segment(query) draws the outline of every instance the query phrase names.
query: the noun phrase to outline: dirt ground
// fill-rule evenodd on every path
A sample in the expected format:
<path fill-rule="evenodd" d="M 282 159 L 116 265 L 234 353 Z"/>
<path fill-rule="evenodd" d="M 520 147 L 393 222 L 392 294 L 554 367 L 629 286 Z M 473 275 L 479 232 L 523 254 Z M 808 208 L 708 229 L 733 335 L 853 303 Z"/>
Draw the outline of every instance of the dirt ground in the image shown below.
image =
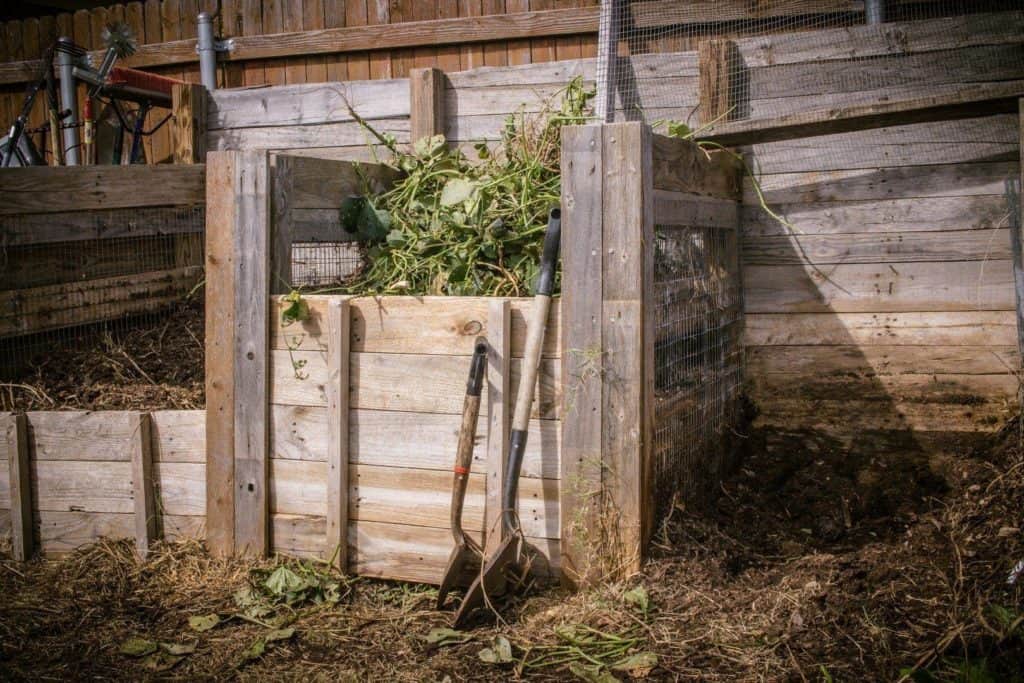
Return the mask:
<path fill-rule="evenodd" d="M 1024 461 L 1014 423 L 985 452 L 961 457 L 939 477 L 925 462 L 896 467 L 814 447 L 772 454 L 754 444 L 738 472 L 723 487 L 715 509 L 699 513 L 676 507 L 656 535 L 652 559 L 629 581 L 573 595 L 554 587 L 538 588 L 502 608 L 503 621 L 488 616 L 462 634 L 442 630 L 452 615 L 432 609 L 435 590 L 425 586 L 342 577 L 320 565 L 279 559 L 256 564 L 211 559 L 197 542 L 161 546 L 143 563 L 136 563 L 128 542 L 100 542 L 58 562 L 0 563 L 0 678 L 8 680 L 173 678 L 188 679 L 435 681 L 547 680 L 874 681 L 1024 681 L 1024 576 L 1016 579 L 1023 566 Z"/>

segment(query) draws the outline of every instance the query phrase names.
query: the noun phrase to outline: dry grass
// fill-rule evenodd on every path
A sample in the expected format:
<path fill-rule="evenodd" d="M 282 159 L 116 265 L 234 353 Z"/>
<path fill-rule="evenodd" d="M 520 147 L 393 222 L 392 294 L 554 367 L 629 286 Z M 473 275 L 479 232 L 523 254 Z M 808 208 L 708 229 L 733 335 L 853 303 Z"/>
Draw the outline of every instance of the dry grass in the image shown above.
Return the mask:
<path fill-rule="evenodd" d="M 631 581 L 570 595 L 548 586 L 505 606 L 503 623 L 479 623 L 465 642 L 437 647 L 425 639 L 432 629 L 447 625 L 450 614 L 433 611 L 434 588 L 397 583 L 346 578 L 316 570 L 345 588 L 339 604 L 276 606 L 260 620 L 296 630 L 290 638 L 270 643 L 262 657 L 245 661 L 244 652 L 269 629 L 235 617 L 202 634 L 189 628 L 189 617 L 217 613 L 223 618 L 240 613 L 232 597 L 279 563 L 211 559 L 197 541 L 159 546 L 145 564 L 136 562 L 129 542 L 104 541 L 78 551 L 61 561 L 2 562 L 0 575 L 0 679 L 169 678 L 196 679 L 451 681 L 509 679 L 566 680 L 595 662 L 611 663 L 639 653 L 653 653 L 658 665 L 648 675 L 653 680 L 899 680 L 902 670 L 918 667 L 914 680 L 1020 680 L 1019 662 L 1024 660 L 1024 592 L 1006 580 L 1013 565 L 1024 558 L 1020 512 L 1024 507 L 1024 459 L 1012 438 L 988 455 L 959 459 L 947 494 L 881 518 L 853 510 L 849 532 L 837 540 L 808 532 L 804 518 L 777 516 L 767 487 L 754 488 L 743 474 L 729 483 L 713 517 L 677 510 L 657 538 L 656 557 Z M 171 643 L 196 643 L 196 649 L 165 673 L 146 670 L 144 659 L 119 654 L 119 647 L 131 636 Z M 500 635 L 512 643 L 513 663 L 483 664 L 477 654 Z M 651 604 L 644 610 L 635 587 L 643 586 Z"/>

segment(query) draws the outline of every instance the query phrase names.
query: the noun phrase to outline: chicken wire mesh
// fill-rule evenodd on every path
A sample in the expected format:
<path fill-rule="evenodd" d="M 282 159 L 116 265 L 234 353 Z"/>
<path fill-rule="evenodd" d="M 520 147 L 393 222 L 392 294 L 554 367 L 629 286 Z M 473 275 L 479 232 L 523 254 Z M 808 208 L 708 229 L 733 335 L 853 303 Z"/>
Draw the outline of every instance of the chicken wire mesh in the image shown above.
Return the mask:
<path fill-rule="evenodd" d="M 656 227 L 654 276 L 655 344 L 654 466 L 653 471 L 654 497 L 662 513 L 678 496 L 686 503 L 700 504 L 709 500 L 734 452 L 742 413 L 741 400 L 743 377 L 741 289 L 735 229 L 673 226 Z"/>
<path fill-rule="evenodd" d="M 322 242 L 293 242 L 291 249 L 291 287 L 312 290 L 328 288 L 343 284 L 361 271 L 365 263 L 363 251 L 357 243 L 353 242 L 324 241 Z"/>
<path fill-rule="evenodd" d="M 29 378 L 38 385 L 69 378 L 46 378 L 54 354 L 79 352 L 95 344 L 121 348 L 118 339 L 143 333 L 186 305 L 201 309 L 202 296 L 196 291 L 203 278 L 203 236 L 205 215 L 202 205 L 81 211 L 72 213 L 19 214 L 0 216 L 0 382 L 6 391 L 0 393 L 3 409 L 21 409 L 43 389 L 31 385 Z M 138 365 L 127 351 L 119 362 L 130 368 Z M 195 363 L 202 365 L 202 345 L 197 342 L 193 355 Z M 62 367 L 60 373 L 85 372 L 84 368 Z M 79 239 L 66 240 L 71 233 Z"/>

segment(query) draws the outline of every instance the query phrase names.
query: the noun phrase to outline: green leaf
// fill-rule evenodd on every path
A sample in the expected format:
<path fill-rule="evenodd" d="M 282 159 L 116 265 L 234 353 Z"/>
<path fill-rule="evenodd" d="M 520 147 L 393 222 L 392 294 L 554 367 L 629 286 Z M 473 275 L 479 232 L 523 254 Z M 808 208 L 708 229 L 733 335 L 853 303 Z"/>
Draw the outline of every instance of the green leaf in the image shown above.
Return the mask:
<path fill-rule="evenodd" d="M 280 566 L 274 570 L 264 582 L 265 589 L 271 594 L 278 597 L 285 597 L 289 594 L 295 593 L 308 587 L 307 582 L 286 566 Z"/>
<path fill-rule="evenodd" d="M 503 636 L 499 635 L 494 638 L 490 647 L 482 649 L 478 654 L 480 660 L 487 663 L 498 664 L 505 664 L 513 661 L 511 643 Z"/>
<path fill-rule="evenodd" d="M 359 241 L 367 243 L 378 243 L 385 239 L 391 225 L 391 218 L 388 212 L 376 209 L 366 200 L 358 216 L 357 231 Z"/>
<path fill-rule="evenodd" d="M 406 243 L 405 235 L 399 230 L 391 230 L 388 234 L 386 239 L 387 243 L 390 247 L 399 247 Z"/>
<path fill-rule="evenodd" d="M 196 649 L 196 642 L 184 643 L 176 643 L 160 642 L 160 648 L 169 655 L 177 656 L 181 656 L 194 653 Z"/>
<path fill-rule="evenodd" d="M 220 623 L 220 617 L 216 614 L 209 614 L 211 615 L 189 617 L 189 625 L 194 631 L 203 632 L 210 630 Z"/>
<path fill-rule="evenodd" d="M 308 319 L 310 314 L 308 303 L 297 290 L 292 290 L 289 294 L 282 297 L 281 302 L 286 305 L 282 310 L 281 316 L 282 326 L 288 326 L 296 322 L 302 322 Z"/>
<path fill-rule="evenodd" d="M 119 653 L 133 657 L 141 657 L 155 652 L 158 648 L 157 643 L 146 639 L 134 637 L 136 638 L 130 638 L 122 643 L 119 649 Z"/>
<path fill-rule="evenodd" d="M 454 177 L 447 181 L 441 193 L 440 202 L 442 206 L 447 207 L 459 204 L 470 198 L 474 190 L 475 186 L 469 181 L 461 177 Z"/>
<path fill-rule="evenodd" d="M 619 683 L 618 679 L 602 667 L 597 665 L 586 665 L 580 662 L 573 662 L 569 664 L 569 670 L 578 678 L 589 683 Z"/>
<path fill-rule="evenodd" d="M 289 626 L 288 628 L 278 629 L 270 631 L 264 636 L 266 643 L 290 639 L 295 633 L 295 629 Z"/>
<path fill-rule="evenodd" d="M 359 217 L 364 207 L 367 203 L 366 198 L 361 196 L 351 196 L 343 199 L 339 214 L 340 222 L 343 229 L 350 234 L 358 233 Z"/>
<path fill-rule="evenodd" d="M 266 643 L 265 639 L 261 637 L 254 641 L 242 654 L 242 660 L 247 661 L 256 659 L 263 655 L 266 649 Z"/>
<path fill-rule="evenodd" d="M 423 637 L 427 642 L 437 647 L 441 647 L 463 643 L 473 639 L 471 634 L 444 627 L 432 628 L 429 633 Z"/>
<path fill-rule="evenodd" d="M 624 602 L 637 608 L 646 615 L 649 609 L 650 604 L 649 600 L 649 596 L 644 586 L 639 585 L 623 593 L 623 598 Z"/>
<path fill-rule="evenodd" d="M 613 670 L 626 673 L 635 678 L 642 678 L 647 676 L 658 664 L 658 658 L 656 654 L 651 652 L 640 652 L 632 655 L 618 662 L 612 666 Z"/>

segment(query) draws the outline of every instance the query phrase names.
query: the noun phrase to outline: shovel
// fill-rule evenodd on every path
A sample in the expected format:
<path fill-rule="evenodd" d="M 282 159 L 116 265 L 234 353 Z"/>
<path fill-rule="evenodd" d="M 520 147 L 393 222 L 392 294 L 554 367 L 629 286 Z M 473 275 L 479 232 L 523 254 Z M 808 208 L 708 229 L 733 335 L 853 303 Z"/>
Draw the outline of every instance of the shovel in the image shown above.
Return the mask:
<path fill-rule="evenodd" d="M 472 612 L 483 604 L 486 596 L 495 594 L 501 589 L 509 575 L 524 575 L 524 538 L 516 511 L 517 491 L 523 456 L 527 440 L 527 430 L 539 368 L 542 346 L 554 282 L 560 239 L 560 209 L 553 209 L 550 213 L 531 316 L 528 325 L 524 356 L 512 423 L 505 479 L 502 492 L 502 521 L 503 541 L 485 560 L 482 569 L 467 591 L 454 620 L 455 627 L 461 626 Z"/>
<path fill-rule="evenodd" d="M 462 420 L 457 448 L 451 506 L 451 528 L 455 544 L 450 557 L 438 591 L 437 608 L 443 608 L 448 592 L 458 583 L 468 564 L 478 562 L 483 550 L 476 541 L 465 535 L 462 526 L 462 510 L 471 467 L 480 405 L 482 386 L 488 346 L 484 337 L 476 337 L 464 402 Z"/>

